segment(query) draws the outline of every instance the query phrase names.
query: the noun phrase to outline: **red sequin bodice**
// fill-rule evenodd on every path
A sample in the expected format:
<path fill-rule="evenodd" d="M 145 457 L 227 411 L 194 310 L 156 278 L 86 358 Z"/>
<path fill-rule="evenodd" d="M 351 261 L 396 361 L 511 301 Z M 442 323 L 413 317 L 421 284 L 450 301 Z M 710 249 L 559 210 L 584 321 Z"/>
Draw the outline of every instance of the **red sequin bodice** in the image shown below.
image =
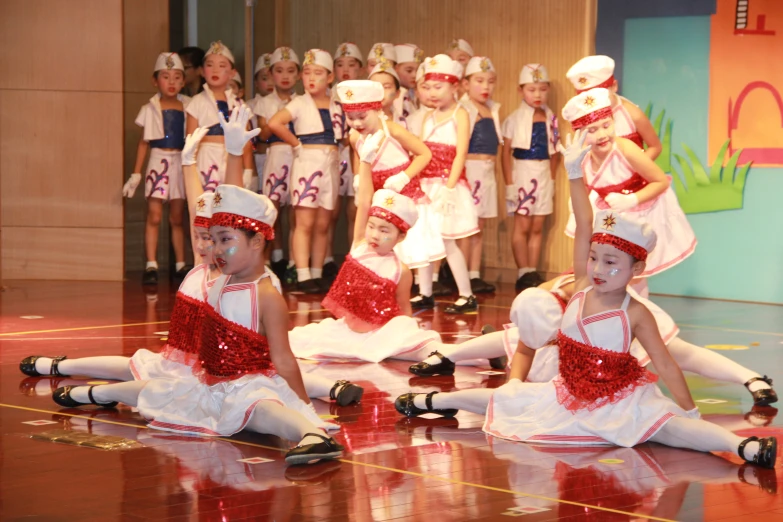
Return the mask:
<path fill-rule="evenodd" d="M 205 304 L 201 330 L 198 359 L 193 368 L 193 374 L 202 382 L 209 385 L 237 379 L 249 374 L 260 374 L 270 377 L 278 374 L 271 359 L 267 338 L 259 333 L 231 321 L 222 316 L 211 306 Z"/>
<path fill-rule="evenodd" d="M 345 317 L 349 315 L 374 326 L 381 327 L 393 318 L 402 314 L 396 299 L 397 285 L 395 281 L 382 277 L 363 265 L 350 255 L 348 255 L 322 305 L 338 318 Z"/>
<path fill-rule="evenodd" d="M 398 173 L 402 172 L 410 166 L 410 162 L 390 169 L 376 171 L 372 171 L 373 190 L 375 191 L 382 189 L 385 182 L 388 178 Z M 410 180 L 400 193 L 410 198 L 416 203 L 427 197 L 420 187 L 420 181 L 417 176 Z"/>
<path fill-rule="evenodd" d="M 643 150 L 644 150 L 644 144 L 643 140 L 641 136 L 638 132 L 634 132 L 632 133 L 627 135 L 621 136 L 624 138 L 629 140 L 633 142 Z"/>
<path fill-rule="evenodd" d="M 189 296 L 181 292 L 177 292 L 173 309 L 171 314 L 167 344 L 161 352 L 162 357 L 184 364 L 190 365 L 194 364 L 197 358 L 201 329 L 206 303 L 202 301 Z"/>
<path fill-rule="evenodd" d="M 598 187 L 592 186 L 588 188 L 596 192 L 600 197 L 604 199 L 611 193 L 628 194 L 632 194 L 638 192 L 650 183 L 638 173 L 634 173 L 631 177 L 624 181 L 617 184 Z"/>
<path fill-rule="evenodd" d="M 439 178 L 446 180 L 449 178 L 453 163 L 456 156 L 456 147 L 452 145 L 448 145 L 440 143 L 425 141 L 425 145 L 429 148 L 432 154 L 432 158 L 430 162 L 420 174 L 421 178 Z M 459 179 L 467 181 L 464 167 Z"/>
<path fill-rule="evenodd" d="M 559 349 L 559 376 L 556 380 L 558 402 L 571 411 L 586 409 L 591 411 L 611 403 L 615 403 L 628 396 L 638 387 L 656 382 L 658 377 L 646 370 L 630 352 L 621 353 L 591 346 L 568 337 L 560 331 L 558 335 L 557 342 Z"/>

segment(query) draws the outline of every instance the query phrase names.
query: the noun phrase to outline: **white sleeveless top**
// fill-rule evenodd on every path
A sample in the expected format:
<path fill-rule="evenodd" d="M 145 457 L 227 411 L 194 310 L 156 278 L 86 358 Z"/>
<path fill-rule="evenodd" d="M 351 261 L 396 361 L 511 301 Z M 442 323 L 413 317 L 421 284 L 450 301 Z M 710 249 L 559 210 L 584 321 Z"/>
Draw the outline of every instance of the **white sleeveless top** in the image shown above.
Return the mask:
<path fill-rule="evenodd" d="M 200 264 L 192 269 L 185 277 L 180 286 L 177 292 L 202 302 L 206 302 L 209 289 L 220 279 L 225 276 L 221 275 L 214 279 L 209 279 L 210 272 L 208 264 Z"/>
<path fill-rule="evenodd" d="M 243 283 L 230 283 L 231 276 L 226 276 L 221 285 L 215 285 L 209 290 L 207 302 L 222 316 L 230 321 L 258 333 L 259 326 L 258 319 L 258 298 L 257 283 L 262 279 L 269 277 L 270 273 L 266 272 L 254 281 Z"/>
<path fill-rule="evenodd" d="M 627 309 L 631 296 L 627 292 L 620 309 L 605 311 L 585 317 L 583 311 L 586 294 L 593 288 L 591 286 L 574 295 L 566 308 L 561 325 L 561 332 L 572 339 L 585 344 L 606 350 L 621 353 L 626 353 L 630 351 L 632 337 Z"/>
<path fill-rule="evenodd" d="M 455 109 L 449 117 L 437 124 L 435 120 L 435 111 L 431 110 L 425 115 L 422 127 L 422 140 L 427 142 L 438 143 L 451 146 L 456 146 L 457 142 L 457 128 L 456 113 L 461 108 L 461 104 L 457 104 Z"/>
<path fill-rule="evenodd" d="M 402 270 L 401 262 L 393 251 L 385 256 L 382 256 L 372 251 L 366 241 L 363 241 L 350 252 L 351 256 L 359 263 L 373 272 L 380 277 L 390 280 L 397 284 L 401 276 Z"/>
<path fill-rule="evenodd" d="M 381 144 L 374 160 L 371 166 L 371 170 L 376 172 L 389 170 L 406 164 L 410 162 L 410 156 L 398 141 L 390 135 L 385 120 L 381 120 L 383 130 L 385 137 Z M 355 148 L 360 151 L 365 139 L 365 135 L 360 135 Z"/>
<path fill-rule="evenodd" d="M 586 156 L 582 163 L 583 167 L 584 179 L 588 189 L 598 192 L 604 187 L 610 187 L 627 182 L 633 178 L 640 178 L 639 181 L 643 180 L 640 174 L 635 172 L 620 150 L 615 142 L 610 153 L 598 169 L 594 171 L 590 155 Z M 638 211 L 650 208 L 660 199 L 661 195 L 634 207 L 629 211 Z M 595 205 L 598 209 L 606 209 L 611 208 L 601 195 L 597 194 Z"/>
<path fill-rule="evenodd" d="M 615 134 L 618 136 L 628 136 L 638 131 L 629 113 L 622 103 L 623 98 L 618 96 L 619 101 L 617 105 L 612 108 L 615 130 Z"/>

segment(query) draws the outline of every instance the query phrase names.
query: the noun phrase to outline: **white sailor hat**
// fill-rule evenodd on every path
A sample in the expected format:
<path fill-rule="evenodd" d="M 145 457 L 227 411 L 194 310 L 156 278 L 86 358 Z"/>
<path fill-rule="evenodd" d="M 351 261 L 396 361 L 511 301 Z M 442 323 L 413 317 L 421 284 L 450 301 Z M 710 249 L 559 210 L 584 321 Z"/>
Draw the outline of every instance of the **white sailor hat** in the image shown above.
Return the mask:
<path fill-rule="evenodd" d="M 392 63 L 384 58 L 381 58 L 369 73 L 368 78 L 372 78 L 372 76 L 378 73 L 385 73 L 389 74 L 394 77 L 399 84 L 400 79 Z"/>
<path fill-rule="evenodd" d="M 520 72 L 518 85 L 521 85 L 530 83 L 545 82 L 549 82 L 550 80 L 547 70 L 542 64 L 525 64 Z"/>
<path fill-rule="evenodd" d="M 232 64 L 236 63 L 233 55 L 229 48 L 225 46 L 220 40 L 212 42 L 206 54 L 217 54 L 225 56 Z"/>
<path fill-rule="evenodd" d="M 470 57 L 474 57 L 474 51 L 472 47 L 466 40 L 462 39 L 455 39 L 450 42 L 448 49 L 449 52 L 456 50 L 461 50 L 468 54 Z"/>
<path fill-rule="evenodd" d="M 569 100 L 563 108 L 562 113 L 563 118 L 569 121 L 573 129 L 576 130 L 602 119 L 612 117 L 611 101 L 609 95 L 609 90 L 602 88 L 595 88 L 578 94 Z"/>
<path fill-rule="evenodd" d="M 254 69 L 254 75 L 260 71 L 264 69 L 268 69 L 271 65 L 271 53 L 263 53 L 257 60 Z"/>
<path fill-rule="evenodd" d="M 364 59 L 359 48 L 355 43 L 349 42 L 344 42 L 338 46 L 334 56 L 335 60 L 339 58 L 346 57 L 351 57 L 357 59 L 360 63 L 364 63 Z"/>
<path fill-rule="evenodd" d="M 282 46 L 284 47 L 279 47 L 271 54 L 270 59 L 270 67 L 279 62 L 284 61 L 291 61 L 300 66 L 300 62 L 297 55 L 294 50 L 289 47 Z"/>
<path fill-rule="evenodd" d="M 615 63 L 613 59 L 607 56 L 601 55 L 584 57 L 573 65 L 568 71 L 566 75 L 579 93 L 593 88 L 600 87 L 608 88 L 612 86 L 615 81 L 614 74 Z"/>
<path fill-rule="evenodd" d="M 439 54 L 434 57 L 425 59 L 423 63 L 424 67 L 424 81 L 431 80 L 447 81 L 451 83 L 457 83 L 462 77 L 462 65 L 445 54 Z"/>
<path fill-rule="evenodd" d="M 224 226 L 232 228 L 253 231 L 261 234 L 268 240 L 274 239 L 274 225 L 277 215 L 277 211 L 272 202 L 267 196 L 236 186 L 223 184 L 216 188 L 212 206 L 212 217 L 209 226 Z"/>
<path fill-rule="evenodd" d="M 209 228 L 210 226 L 210 220 L 212 216 L 212 206 L 215 193 L 213 192 L 205 192 L 198 197 L 196 201 L 195 211 L 195 216 L 193 225 L 196 227 Z"/>
<path fill-rule="evenodd" d="M 327 51 L 320 49 L 311 49 L 305 52 L 304 59 L 302 66 L 313 65 L 319 65 L 331 72 L 333 71 L 333 60 L 331 55 Z"/>
<path fill-rule="evenodd" d="M 397 59 L 397 63 L 406 63 L 413 62 L 418 64 L 422 63 L 424 56 L 424 51 L 414 44 L 399 44 L 394 46 L 395 55 Z"/>
<path fill-rule="evenodd" d="M 418 84 L 420 82 L 424 79 L 425 70 L 426 68 L 424 63 L 423 62 L 418 66 L 415 78 L 415 82 Z"/>
<path fill-rule="evenodd" d="M 369 80 L 346 80 L 337 85 L 335 88 L 339 97 L 344 112 L 357 112 L 369 110 L 381 110 L 384 96 L 384 90 L 380 83 Z"/>
<path fill-rule="evenodd" d="M 596 213 L 591 241 L 597 243 L 610 245 L 630 255 L 637 260 L 644 261 L 648 255 L 655 247 L 657 239 L 656 234 L 652 227 L 647 223 L 630 216 L 626 213 L 618 213 L 612 210 L 604 210 Z"/>
<path fill-rule="evenodd" d="M 465 78 L 473 74 L 483 72 L 496 72 L 495 68 L 491 61 L 488 57 L 478 56 L 473 56 L 466 65 L 465 70 Z"/>
<path fill-rule="evenodd" d="M 563 318 L 564 308 L 559 299 L 549 291 L 536 287 L 526 289 L 516 296 L 511 306 L 510 315 L 511 322 L 518 328 L 520 341 L 531 349 L 537 349 L 546 345 L 555 338 Z"/>
<path fill-rule="evenodd" d="M 240 87 L 243 85 L 242 79 L 240 74 L 237 72 L 239 71 L 235 71 L 235 72 L 231 79 L 232 80 L 238 83 Z"/>
<path fill-rule="evenodd" d="M 418 218 L 418 211 L 415 204 L 412 199 L 401 194 L 388 189 L 380 189 L 374 193 L 371 207 L 369 211 L 369 216 L 374 216 L 389 222 L 399 229 L 402 232 L 407 232 L 416 222 Z"/>
<path fill-rule="evenodd" d="M 379 61 L 383 58 L 397 63 L 397 58 L 394 45 L 390 43 L 375 43 L 368 54 L 368 62 L 371 60 Z"/>
<path fill-rule="evenodd" d="M 173 52 L 165 52 L 158 55 L 155 64 L 155 72 L 163 70 L 179 70 L 184 72 L 184 66 L 178 54 Z"/>

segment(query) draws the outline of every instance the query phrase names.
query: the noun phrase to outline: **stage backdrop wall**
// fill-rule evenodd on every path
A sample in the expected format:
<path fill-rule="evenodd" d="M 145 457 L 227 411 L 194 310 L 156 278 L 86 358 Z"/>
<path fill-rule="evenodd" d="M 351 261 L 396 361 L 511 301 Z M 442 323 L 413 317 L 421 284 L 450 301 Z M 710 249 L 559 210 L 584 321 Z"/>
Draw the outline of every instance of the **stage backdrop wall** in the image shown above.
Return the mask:
<path fill-rule="evenodd" d="M 373 42 L 416 43 L 429 57 L 444 51 L 453 38 L 460 37 L 470 42 L 477 54 L 490 57 L 498 71 L 498 86 L 493 99 L 502 104 L 501 117 L 505 117 L 518 106 L 517 79 L 520 70 L 525 63 L 544 63 L 553 79 L 549 104 L 556 113 L 574 92 L 563 75 L 576 60 L 593 51 L 595 1 L 591 0 L 561 0 L 550 2 L 523 0 L 511 2 L 477 2 L 466 0 L 401 0 L 394 2 L 374 0 L 359 3 L 346 0 L 275 0 L 276 28 L 275 45 L 291 45 L 301 55 L 309 48 L 323 48 L 334 54 L 339 42 L 354 41 L 366 56 Z M 572 244 L 561 232 L 566 223 L 568 192 L 565 172 L 560 170 L 556 191 L 556 213 L 550 221 L 541 267 L 546 272 L 555 273 L 570 267 L 572 257 Z M 485 232 L 484 262 L 490 279 L 498 277 L 510 282 L 517 278 L 510 244 L 511 218 L 492 221 Z M 502 176 L 498 168 L 499 203 L 503 203 Z"/>
<path fill-rule="evenodd" d="M 779 303 L 783 303 L 783 277 L 780 272 L 783 244 L 777 229 L 783 218 L 779 195 L 783 192 L 783 69 L 768 65 L 767 58 L 783 52 L 783 4 L 772 0 L 719 0 L 691 2 L 688 7 L 702 12 L 680 13 L 680 5 L 649 6 L 639 12 L 626 12 L 628 19 L 616 21 L 624 25 L 623 47 L 601 40 L 603 17 L 619 16 L 624 8 L 615 2 L 600 0 L 597 52 L 622 57 L 623 68 L 620 82 L 621 92 L 644 109 L 650 104 L 653 123 L 659 115 L 664 152 L 658 162 L 671 175 L 678 198 L 699 241 L 695 254 L 679 265 L 651 279 L 651 290 L 658 293 Z"/>

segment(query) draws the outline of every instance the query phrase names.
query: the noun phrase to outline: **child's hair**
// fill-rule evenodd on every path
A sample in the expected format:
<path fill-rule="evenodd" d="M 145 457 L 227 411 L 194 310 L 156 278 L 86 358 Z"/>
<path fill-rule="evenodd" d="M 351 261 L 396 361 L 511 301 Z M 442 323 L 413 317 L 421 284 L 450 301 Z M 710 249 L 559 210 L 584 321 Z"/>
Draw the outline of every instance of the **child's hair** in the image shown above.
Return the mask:
<path fill-rule="evenodd" d="M 244 229 L 240 229 L 241 233 L 242 231 L 246 236 L 248 240 L 253 239 L 258 233 L 258 232 L 251 230 Z"/>
<path fill-rule="evenodd" d="M 205 51 L 198 47 L 185 47 L 181 49 L 176 53 L 182 58 L 185 59 L 195 68 L 202 67 L 205 55 Z"/>

